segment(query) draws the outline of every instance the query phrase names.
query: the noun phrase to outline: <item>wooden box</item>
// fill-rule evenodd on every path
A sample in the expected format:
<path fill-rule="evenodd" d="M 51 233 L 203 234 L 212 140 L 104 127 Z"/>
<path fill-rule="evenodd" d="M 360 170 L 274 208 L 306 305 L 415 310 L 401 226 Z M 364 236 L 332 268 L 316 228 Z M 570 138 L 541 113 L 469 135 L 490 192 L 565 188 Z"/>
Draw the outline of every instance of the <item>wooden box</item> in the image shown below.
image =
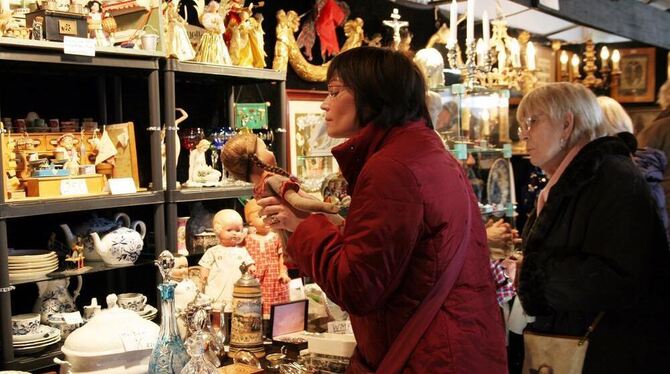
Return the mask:
<path fill-rule="evenodd" d="M 74 180 L 85 182 L 87 191 L 78 195 L 89 194 L 97 194 L 102 193 L 105 186 L 106 181 L 104 176 L 100 174 L 94 174 L 92 175 L 82 175 L 74 177 L 54 177 L 28 178 L 24 180 L 26 187 L 28 197 L 39 197 L 43 198 L 48 197 L 56 197 L 67 196 L 62 194 L 62 189 L 64 189 L 63 183 L 70 183 Z"/>
<path fill-rule="evenodd" d="M 69 36 L 86 38 L 88 33 L 87 26 L 86 16 L 82 14 L 42 9 L 26 14 L 26 27 L 31 28 L 35 17 L 43 17 L 43 36 L 46 40 L 53 41 L 63 41 L 64 36 Z"/>

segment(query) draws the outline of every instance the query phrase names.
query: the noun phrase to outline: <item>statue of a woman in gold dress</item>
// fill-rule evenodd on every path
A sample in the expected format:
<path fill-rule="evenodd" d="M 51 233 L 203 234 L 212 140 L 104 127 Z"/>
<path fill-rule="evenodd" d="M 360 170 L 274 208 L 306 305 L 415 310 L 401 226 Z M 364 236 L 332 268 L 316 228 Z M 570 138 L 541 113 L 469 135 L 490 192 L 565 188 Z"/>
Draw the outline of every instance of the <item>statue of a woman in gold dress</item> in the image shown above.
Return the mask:
<path fill-rule="evenodd" d="M 215 1 L 210 1 L 200 20 L 206 31 L 201 39 L 196 52 L 195 61 L 227 65 L 231 65 L 232 62 L 223 38 L 223 34 L 225 27 L 223 17 L 219 12 L 219 3 Z"/>

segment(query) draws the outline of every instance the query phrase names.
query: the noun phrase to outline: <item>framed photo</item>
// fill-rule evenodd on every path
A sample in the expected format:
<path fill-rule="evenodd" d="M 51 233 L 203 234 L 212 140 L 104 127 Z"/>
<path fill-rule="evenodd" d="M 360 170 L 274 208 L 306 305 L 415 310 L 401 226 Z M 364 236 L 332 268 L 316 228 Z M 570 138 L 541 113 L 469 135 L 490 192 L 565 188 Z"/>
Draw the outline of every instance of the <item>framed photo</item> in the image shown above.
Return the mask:
<path fill-rule="evenodd" d="M 535 45 L 536 53 L 536 65 L 537 69 L 536 76 L 539 82 L 547 83 L 552 82 L 556 82 L 557 78 L 556 63 L 557 61 L 554 57 L 554 53 L 550 47 L 543 46 L 538 44 L 539 45 Z"/>
<path fill-rule="evenodd" d="M 621 56 L 620 64 L 621 76 L 620 74 L 618 85 L 612 85 L 611 93 L 611 97 L 622 103 L 653 102 L 655 98 L 655 48 L 651 47 L 649 48 L 625 48 L 619 49 Z"/>
<path fill-rule="evenodd" d="M 343 139 L 333 139 L 329 137 L 326 130 L 324 113 L 320 106 L 328 93 L 321 91 L 289 90 L 287 92 L 289 136 L 288 158 L 291 172 L 300 179 L 305 190 L 309 192 L 318 192 L 325 177 L 339 170 L 330 150 L 344 141 Z"/>

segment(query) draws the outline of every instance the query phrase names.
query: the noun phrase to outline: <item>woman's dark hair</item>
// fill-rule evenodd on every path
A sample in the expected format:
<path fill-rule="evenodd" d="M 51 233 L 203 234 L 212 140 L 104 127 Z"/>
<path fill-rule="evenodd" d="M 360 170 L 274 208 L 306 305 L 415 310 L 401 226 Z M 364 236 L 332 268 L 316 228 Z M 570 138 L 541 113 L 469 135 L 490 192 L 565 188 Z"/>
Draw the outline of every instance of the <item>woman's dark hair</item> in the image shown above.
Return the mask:
<path fill-rule="evenodd" d="M 404 125 L 408 121 L 424 119 L 427 125 L 432 128 L 432 124 L 426 104 L 426 86 L 423 75 L 419 69 L 411 59 L 403 53 L 384 48 L 370 47 L 360 47 L 345 51 L 336 56 L 330 63 L 327 74 L 327 81 L 337 77 L 353 92 L 357 112 L 357 116 L 360 126 L 364 126 L 370 123 L 380 127 L 387 128 Z"/>

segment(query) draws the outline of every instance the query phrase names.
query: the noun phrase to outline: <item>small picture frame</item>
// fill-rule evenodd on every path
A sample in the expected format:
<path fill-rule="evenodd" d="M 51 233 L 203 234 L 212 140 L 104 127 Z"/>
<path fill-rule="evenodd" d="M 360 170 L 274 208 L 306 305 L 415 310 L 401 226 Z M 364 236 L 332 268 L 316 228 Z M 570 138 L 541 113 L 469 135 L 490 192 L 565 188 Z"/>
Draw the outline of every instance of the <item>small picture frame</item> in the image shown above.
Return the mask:
<path fill-rule="evenodd" d="M 625 48 L 619 49 L 621 55 L 620 66 L 621 74 L 618 80 L 618 84 L 612 85 L 611 92 L 611 97 L 621 103 L 630 103 L 653 102 L 655 98 L 656 83 L 655 80 L 655 67 L 656 49 L 652 47 L 648 48 Z"/>

